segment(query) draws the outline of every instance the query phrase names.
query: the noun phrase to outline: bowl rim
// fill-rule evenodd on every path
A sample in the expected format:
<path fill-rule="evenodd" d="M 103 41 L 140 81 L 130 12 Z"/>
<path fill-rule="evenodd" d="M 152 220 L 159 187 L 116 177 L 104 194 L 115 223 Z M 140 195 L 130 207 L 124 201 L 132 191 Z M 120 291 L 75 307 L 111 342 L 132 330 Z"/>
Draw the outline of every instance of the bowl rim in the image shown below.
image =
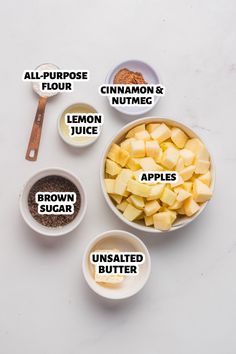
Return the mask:
<path fill-rule="evenodd" d="M 109 84 L 111 83 L 110 81 L 112 73 L 121 65 L 124 64 L 131 62 L 137 62 L 143 64 L 151 69 L 157 77 L 158 83 L 161 83 L 161 79 L 159 73 L 152 65 L 145 61 L 137 59 L 128 59 L 123 61 L 122 61 L 112 67 L 111 68 L 108 72 L 105 79 L 105 84 Z M 121 107 L 115 106 L 110 106 L 110 107 L 115 109 L 121 113 L 130 116 L 139 116 L 148 112 L 154 108 L 159 101 L 161 97 L 162 96 L 156 96 L 156 98 L 154 101 L 153 105 L 152 105 L 149 107 L 144 108 L 141 110 L 142 107 L 140 107 L 140 111 L 138 112 L 124 112 Z M 107 98 L 109 102 L 109 97 L 107 97 Z"/>
<path fill-rule="evenodd" d="M 146 117 L 140 118 L 129 123 L 124 126 L 115 134 L 113 136 L 107 144 L 103 152 L 100 167 L 100 182 L 102 190 L 103 195 L 107 203 L 110 208 L 119 219 L 129 226 L 135 229 L 140 231 L 145 232 L 152 234 L 163 234 L 171 232 L 179 229 L 187 225 L 197 218 L 203 211 L 206 207 L 210 200 L 202 204 L 198 212 L 192 216 L 185 219 L 178 224 L 174 225 L 168 230 L 164 231 L 160 230 L 134 222 L 127 220 L 120 211 L 116 208 L 111 199 L 107 193 L 105 187 L 104 178 L 104 174 L 105 162 L 108 151 L 111 145 L 121 138 L 130 129 L 136 126 L 145 122 L 146 125 L 149 122 L 160 122 L 182 128 L 188 135 L 187 131 L 191 132 L 192 135 L 200 140 L 205 145 L 210 156 L 211 166 L 212 179 L 210 187 L 212 193 L 214 192 L 215 182 L 215 167 L 212 155 L 208 148 L 200 136 L 196 133 L 190 128 L 183 123 L 172 119 L 161 117 L 152 116 L 150 117 Z"/>
<path fill-rule="evenodd" d="M 139 292 L 143 288 L 147 282 L 150 276 L 151 270 L 151 257 L 149 251 L 147 247 L 141 239 L 132 233 L 124 230 L 116 229 L 111 229 L 113 230 L 108 230 L 101 233 L 97 235 L 89 241 L 83 253 L 82 262 L 82 271 L 85 279 L 89 287 L 98 295 L 104 298 L 112 300 L 120 300 L 128 298 L 133 296 Z M 92 282 L 89 275 L 89 271 L 87 266 L 87 262 L 88 256 L 91 250 L 99 241 L 108 237 L 112 237 L 115 236 L 122 238 L 128 238 L 133 240 L 141 246 L 142 250 L 145 254 L 147 264 L 147 268 L 144 279 L 140 286 L 136 288 L 133 292 L 131 291 L 129 295 L 125 294 L 122 296 L 110 296 L 102 293 L 103 288 L 98 286 L 94 279 Z"/>
<path fill-rule="evenodd" d="M 82 183 L 78 176 L 71 172 L 63 168 L 53 167 L 41 169 L 36 172 L 27 179 L 22 188 L 19 197 L 19 206 L 21 215 L 26 224 L 34 231 L 38 234 L 45 236 L 52 237 L 58 237 L 66 235 L 74 230 L 82 221 L 85 215 L 87 208 L 87 195 Z M 69 179 L 72 183 L 76 184 L 69 178 L 71 177 L 77 181 L 77 185 L 76 186 L 78 189 L 82 198 L 81 197 L 81 201 L 79 212 L 71 223 L 56 229 L 57 228 L 43 228 L 42 225 L 35 220 L 28 217 L 29 214 L 25 211 L 23 200 L 24 195 L 25 197 L 26 190 L 31 181 L 41 174 L 47 173 L 48 171 L 48 175 L 52 175 L 57 172 L 61 173 L 65 175 L 64 177 Z M 58 232 L 52 233 L 50 231 L 51 229 Z M 37 179 L 43 178 L 43 175 Z M 71 224 L 71 227 L 68 226 Z"/>
<path fill-rule="evenodd" d="M 97 112 L 95 113 L 98 113 L 96 108 L 90 104 L 85 102 L 74 102 L 66 107 L 57 118 L 57 127 L 58 133 L 62 140 L 68 145 L 73 147 L 74 148 L 82 149 L 87 147 L 93 144 L 98 140 L 101 135 L 102 131 L 102 127 L 101 126 L 100 134 L 92 140 L 86 143 L 81 144 L 73 143 L 73 142 L 66 139 L 62 131 L 60 126 L 60 122 L 62 115 L 65 111 L 65 110 L 70 108 L 75 105 L 79 104 L 89 106 Z"/>

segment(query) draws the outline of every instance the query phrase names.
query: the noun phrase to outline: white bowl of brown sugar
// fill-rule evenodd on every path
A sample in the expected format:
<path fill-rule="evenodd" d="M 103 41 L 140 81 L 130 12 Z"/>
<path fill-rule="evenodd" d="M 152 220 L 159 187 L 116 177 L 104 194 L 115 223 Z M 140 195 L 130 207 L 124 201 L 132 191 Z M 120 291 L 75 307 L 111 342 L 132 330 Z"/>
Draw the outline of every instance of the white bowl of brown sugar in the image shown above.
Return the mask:
<path fill-rule="evenodd" d="M 24 220 L 29 227 L 38 233 L 47 236 L 61 236 L 67 234 L 75 229 L 81 222 L 85 214 L 87 206 L 87 200 L 85 191 L 78 177 L 67 170 L 56 168 L 51 168 L 42 170 L 31 176 L 24 186 L 20 196 L 20 208 L 21 214 Z M 41 202 L 38 196 L 39 194 L 42 199 Z"/>

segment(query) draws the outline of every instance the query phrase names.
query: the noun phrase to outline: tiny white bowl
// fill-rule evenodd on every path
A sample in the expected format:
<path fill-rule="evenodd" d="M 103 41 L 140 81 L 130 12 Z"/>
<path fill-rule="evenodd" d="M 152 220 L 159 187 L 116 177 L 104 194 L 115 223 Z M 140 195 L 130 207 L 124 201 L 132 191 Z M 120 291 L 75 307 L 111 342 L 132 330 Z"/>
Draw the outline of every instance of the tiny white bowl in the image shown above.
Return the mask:
<path fill-rule="evenodd" d="M 77 141 L 71 139 L 64 134 L 61 128 L 60 121 L 61 123 L 61 118 L 65 111 L 70 108 L 77 104 L 86 105 L 84 106 L 90 107 L 92 111 L 91 113 L 97 113 L 96 109 L 92 106 L 89 104 L 82 102 L 83 103 L 79 102 L 78 103 L 74 103 L 69 106 L 65 109 L 63 111 L 58 118 L 57 125 L 57 127 L 59 135 L 64 142 L 70 146 L 80 149 L 87 147 L 95 143 L 100 136 L 102 132 L 102 126 L 100 129 L 100 134 L 95 137 L 87 142 L 82 143 L 76 142 Z"/>
<path fill-rule="evenodd" d="M 185 226 L 191 222 L 199 216 L 205 208 L 209 201 L 202 204 L 198 212 L 191 217 L 183 217 L 176 220 L 176 221 L 168 231 L 163 231 L 156 229 L 153 227 L 148 227 L 140 223 L 136 222 L 132 222 L 126 219 L 123 215 L 116 207 L 109 196 L 106 191 L 104 180 L 105 167 L 105 163 L 108 152 L 114 143 L 118 143 L 124 138 L 128 131 L 138 125 L 145 123 L 145 124 L 152 123 L 165 123 L 170 126 L 177 127 L 181 129 L 191 138 L 198 138 L 206 147 L 206 145 L 198 135 L 189 128 L 183 124 L 179 122 L 170 119 L 162 118 L 151 117 L 149 118 L 142 118 L 134 121 L 126 125 L 113 137 L 103 153 L 100 171 L 100 180 L 103 194 L 108 205 L 113 212 L 126 224 L 138 230 L 155 234 L 160 233 L 173 231 L 181 228 Z M 210 189 L 213 193 L 215 181 L 215 170 L 213 160 L 211 155 L 208 149 L 207 149 L 210 155 L 212 181 L 211 181 Z"/>
<path fill-rule="evenodd" d="M 24 186 L 20 195 L 20 211 L 23 218 L 27 225 L 36 232 L 45 236 L 62 236 L 74 230 L 81 222 L 84 217 L 86 211 L 87 205 L 87 200 L 85 191 L 78 177 L 68 171 L 64 169 L 56 168 L 51 168 L 42 170 L 31 176 Z M 41 224 L 34 219 L 29 210 L 28 203 L 28 197 L 31 187 L 39 180 L 47 176 L 51 176 L 53 175 L 60 176 L 65 178 L 69 180 L 77 187 L 80 194 L 80 208 L 78 213 L 74 219 L 69 224 L 59 227 L 53 228 L 47 227 Z"/>
<path fill-rule="evenodd" d="M 156 85 L 161 83 L 160 78 L 156 71 L 148 63 L 138 60 L 127 60 L 113 67 L 106 77 L 105 84 L 113 84 L 114 77 L 119 70 L 126 68 L 132 71 L 140 72 L 143 76 L 146 81 L 150 84 L 154 84 Z M 144 114 L 153 109 L 159 100 L 161 96 L 154 96 L 154 104 L 150 106 L 148 104 L 146 107 L 140 106 L 112 106 L 120 112 L 131 116 Z"/>
<path fill-rule="evenodd" d="M 96 293 L 104 298 L 117 300 L 120 299 L 124 299 L 132 296 L 139 292 L 145 285 L 149 277 L 151 269 L 151 259 L 147 248 L 139 238 L 128 232 L 121 230 L 112 230 L 103 233 L 95 237 L 88 245 L 84 253 L 82 264 L 83 273 L 86 281 L 90 288 Z M 93 266 L 90 262 L 90 252 L 101 249 L 117 249 L 121 252 L 125 252 L 129 251 L 134 252 L 142 252 L 145 256 L 145 262 L 139 266 L 139 274 L 136 276 L 127 276 L 119 286 L 107 287 L 96 282 L 93 273 Z"/>

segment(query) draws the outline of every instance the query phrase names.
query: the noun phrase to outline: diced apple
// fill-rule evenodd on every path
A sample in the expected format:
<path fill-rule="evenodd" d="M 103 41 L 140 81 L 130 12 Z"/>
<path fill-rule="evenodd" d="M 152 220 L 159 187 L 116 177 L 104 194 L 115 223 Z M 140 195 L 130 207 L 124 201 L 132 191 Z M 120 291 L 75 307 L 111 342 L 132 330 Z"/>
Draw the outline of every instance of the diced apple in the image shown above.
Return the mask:
<path fill-rule="evenodd" d="M 188 138 L 187 136 L 181 129 L 177 128 L 172 128 L 171 137 L 171 139 L 177 147 L 182 148 L 183 148 Z"/>
<path fill-rule="evenodd" d="M 142 214 L 142 210 L 136 208 L 132 205 L 130 204 L 129 203 L 125 210 L 123 214 L 125 218 L 129 220 L 129 221 L 133 221 L 134 220 L 139 216 Z"/>
<path fill-rule="evenodd" d="M 182 185 L 184 182 L 183 178 L 179 175 L 178 177 L 178 181 L 174 183 L 171 183 L 170 186 L 172 189 L 177 187 L 178 186 Z"/>
<path fill-rule="evenodd" d="M 122 198 L 122 196 L 120 195 L 114 194 L 110 194 L 110 197 L 118 204 L 121 202 Z"/>
<path fill-rule="evenodd" d="M 180 170 L 180 175 L 183 179 L 185 181 L 189 180 L 192 176 L 195 170 L 195 165 L 190 165 L 192 166 L 189 166 L 185 168 L 181 171 Z"/>
<path fill-rule="evenodd" d="M 184 161 L 184 165 L 187 166 L 191 165 L 192 164 L 195 157 L 195 155 L 191 150 L 185 149 L 181 149 L 179 153 L 181 157 L 182 157 Z"/>
<path fill-rule="evenodd" d="M 137 195 L 131 195 L 129 198 L 129 199 L 133 205 L 134 206 L 139 209 L 143 209 L 145 205 L 143 197 L 141 197 Z"/>
<path fill-rule="evenodd" d="M 143 130 L 145 131 L 136 132 L 134 135 L 135 139 L 140 140 L 141 140 L 145 141 L 150 140 L 150 136 L 148 132 L 146 131 L 148 130 Z"/>
<path fill-rule="evenodd" d="M 191 139 L 190 139 L 186 142 L 185 147 L 185 148 L 190 150 L 196 155 L 197 155 L 199 151 L 200 151 L 203 146 L 203 143 L 197 138 L 193 138 Z"/>
<path fill-rule="evenodd" d="M 110 193 L 114 194 L 115 188 L 115 179 L 104 179 L 106 190 L 108 194 L 112 194 Z"/>
<path fill-rule="evenodd" d="M 157 229 L 164 231 L 166 231 L 170 229 L 172 224 L 171 221 L 171 217 L 170 213 L 166 212 L 160 212 L 158 213 L 153 215 L 154 227 Z"/>
<path fill-rule="evenodd" d="M 174 210 L 176 210 L 182 207 L 183 203 L 184 202 L 180 202 L 176 200 L 175 201 L 170 207 L 169 205 L 169 209 Z"/>
<path fill-rule="evenodd" d="M 121 169 L 121 167 L 115 162 L 109 159 L 107 159 L 106 162 L 106 173 L 110 174 L 111 176 L 115 176 L 120 173 Z"/>
<path fill-rule="evenodd" d="M 164 151 L 164 152 L 162 160 L 162 165 L 169 169 L 173 169 L 174 167 L 177 163 L 179 155 L 179 153 L 177 149 L 170 147 Z"/>
<path fill-rule="evenodd" d="M 118 210 L 122 211 L 123 213 L 128 205 L 128 202 L 125 200 L 123 201 L 119 204 L 116 205 L 118 206 L 116 206 Z"/>
<path fill-rule="evenodd" d="M 131 170 L 127 169 L 122 169 L 120 174 L 116 177 L 115 182 L 114 193 L 119 195 L 124 196 L 124 194 L 126 190 L 128 181 L 132 178 L 133 174 Z"/>
<path fill-rule="evenodd" d="M 176 199 L 177 201 L 181 202 L 190 197 L 191 195 L 192 194 L 188 192 L 182 188 L 179 188 Z"/>
<path fill-rule="evenodd" d="M 160 208 L 160 204 L 155 200 L 151 201 L 146 202 L 144 209 L 144 212 L 146 216 L 150 216 L 156 213 Z"/>
<path fill-rule="evenodd" d="M 167 141 L 162 143 L 161 142 L 160 147 L 163 151 L 163 152 L 169 148 L 170 147 L 175 148 L 176 150 L 176 146 L 171 142 Z"/>
<path fill-rule="evenodd" d="M 141 167 L 144 171 L 158 171 L 159 169 L 158 165 L 156 163 L 152 157 L 144 157 L 146 158 L 142 158 L 138 159 L 138 162 Z"/>
<path fill-rule="evenodd" d="M 127 162 L 126 167 L 133 171 L 136 171 L 140 169 L 141 168 L 140 164 L 139 164 L 137 159 L 133 158 L 129 158 L 129 160 Z"/>
<path fill-rule="evenodd" d="M 145 225 L 147 226 L 151 226 L 155 223 L 154 222 L 152 214 L 151 216 L 146 216 L 144 217 Z"/>
<path fill-rule="evenodd" d="M 209 153 L 204 145 L 200 148 L 200 149 L 198 153 L 197 152 L 197 157 L 200 161 L 201 160 L 209 161 L 210 159 Z"/>
<path fill-rule="evenodd" d="M 196 159 L 195 163 L 196 165 L 195 173 L 198 174 L 206 174 L 210 167 L 210 163 L 209 161 Z"/>
<path fill-rule="evenodd" d="M 160 147 L 157 141 L 153 140 L 149 140 L 151 141 L 146 141 L 146 156 L 151 157 L 157 157 L 158 155 L 158 153 L 160 149 Z"/>
<path fill-rule="evenodd" d="M 207 201 L 211 198 L 212 194 L 212 193 L 209 187 L 198 179 L 195 179 L 194 183 L 193 181 L 193 197 L 196 202 L 198 202 L 202 203 Z"/>
<path fill-rule="evenodd" d="M 162 149 L 159 149 L 159 151 L 157 157 L 156 156 L 155 160 L 157 163 L 161 163 L 162 161 L 163 153 Z"/>
<path fill-rule="evenodd" d="M 158 184 L 150 187 L 149 194 L 147 200 L 149 201 L 157 199 L 159 199 L 161 196 L 165 187 L 165 185 L 160 183 Z"/>
<path fill-rule="evenodd" d="M 193 183 L 191 182 L 184 182 L 182 186 L 187 192 L 191 192 Z"/>
<path fill-rule="evenodd" d="M 200 176 L 198 179 L 202 182 L 208 186 L 210 186 L 211 180 L 211 174 L 209 170 L 208 172 Z"/>
<path fill-rule="evenodd" d="M 151 132 L 151 135 L 152 139 L 156 140 L 160 143 L 166 140 L 171 137 L 171 131 L 167 126 L 166 124 L 162 123 L 161 125 L 157 127 L 154 131 Z"/>
<path fill-rule="evenodd" d="M 120 143 L 120 147 L 130 153 L 131 149 L 130 151 L 130 142 L 136 139 L 132 138 L 129 138 Z"/>
<path fill-rule="evenodd" d="M 123 167 L 124 167 L 127 162 L 129 158 L 129 154 L 126 150 L 119 148 L 121 147 L 116 144 L 113 144 L 108 154 L 108 157 L 112 160 L 116 162 Z"/>
<path fill-rule="evenodd" d="M 127 190 L 133 194 L 143 197 L 148 197 L 149 195 L 150 190 L 150 186 L 149 186 L 145 184 L 140 183 L 135 180 L 131 179 L 130 181 L 129 179 L 127 186 Z"/>
<path fill-rule="evenodd" d="M 146 130 L 145 129 L 145 124 L 140 124 L 142 125 L 139 125 L 133 128 L 127 133 L 126 138 L 129 138 L 134 137 L 135 133 L 142 131 Z"/>
<path fill-rule="evenodd" d="M 192 197 L 189 198 L 184 201 L 183 210 L 184 210 L 184 214 L 190 217 L 191 216 L 195 214 L 200 208 L 200 207 L 195 201 Z"/>
<path fill-rule="evenodd" d="M 184 161 L 184 159 L 180 156 L 178 159 L 175 169 L 178 173 L 179 172 L 185 168 Z"/>
<path fill-rule="evenodd" d="M 143 212 L 142 210 L 142 212 L 136 219 L 137 221 L 140 220 L 144 219 L 145 215 Z"/>
<path fill-rule="evenodd" d="M 165 188 L 160 198 L 161 201 L 166 204 L 170 206 L 171 205 L 173 204 L 176 199 L 176 193 L 169 189 L 170 188 L 165 187 Z"/>
<path fill-rule="evenodd" d="M 160 124 L 158 123 L 151 123 L 146 125 L 148 126 L 146 128 L 149 133 L 149 134 L 153 132 L 159 125 L 160 127 Z"/>
<path fill-rule="evenodd" d="M 145 155 L 145 142 L 142 140 L 134 140 L 130 142 L 131 151 L 130 153 L 132 157 L 144 157 Z"/>

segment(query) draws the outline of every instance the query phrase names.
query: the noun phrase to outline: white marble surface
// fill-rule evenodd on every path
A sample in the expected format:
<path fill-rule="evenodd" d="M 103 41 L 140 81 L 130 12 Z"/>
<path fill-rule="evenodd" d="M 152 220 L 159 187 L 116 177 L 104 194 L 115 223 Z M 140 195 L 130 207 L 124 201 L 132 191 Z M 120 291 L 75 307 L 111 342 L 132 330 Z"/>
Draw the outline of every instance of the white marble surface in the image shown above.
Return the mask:
<path fill-rule="evenodd" d="M 235 111 L 236 48 L 235 43 L 235 1 L 212 0 L 204 1 L 183 0 L 177 1 L 138 0 L 118 1 L 67 0 L 15 1 L 10 0 L 1 5 L 0 25 L 1 33 L 1 120 L 0 141 L 1 157 L 0 212 L 1 218 L 0 253 L 0 353 L 5 354 L 89 354 L 96 353 L 179 354 L 235 354 L 236 298 L 235 276 L 236 270 L 235 203 L 236 126 Z M 140 235 L 149 249 L 152 257 L 152 274 L 147 286 L 139 295 L 121 303 L 109 303 L 94 295 L 87 287 L 81 273 L 81 260 L 84 248 L 92 237 L 105 230 L 117 228 L 127 229 L 107 207 L 101 193 L 98 173 L 101 153 L 108 140 L 125 122 L 119 114 L 109 107 L 106 99 L 99 96 L 97 90 L 111 66 L 128 58 L 144 59 L 156 67 L 168 92 L 151 114 L 176 119 L 190 126 L 200 134 L 213 154 L 217 170 L 217 180 L 214 198 L 198 220 L 183 230 L 161 237 Z M 52 166 L 64 167 L 79 175 L 87 190 L 89 206 L 83 224 L 69 237 L 58 239 L 43 239 L 28 229 L 19 215 L 18 196 L 24 181 L 37 170 Z M 48 60 L 63 68 L 78 69 L 82 68 L 91 70 L 91 83 L 77 84 L 74 93 L 62 95 L 51 99 L 48 105 L 38 162 L 32 163 L 23 160 L 37 102 L 29 84 L 20 81 L 23 69 L 31 69 Z M 60 140 L 56 128 L 57 117 L 66 106 L 77 101 L 89 102 L 104 114 L 106 121 L 102 137 L 95 145 L 85 151 L 78 152 L 70 149 Z"/>

